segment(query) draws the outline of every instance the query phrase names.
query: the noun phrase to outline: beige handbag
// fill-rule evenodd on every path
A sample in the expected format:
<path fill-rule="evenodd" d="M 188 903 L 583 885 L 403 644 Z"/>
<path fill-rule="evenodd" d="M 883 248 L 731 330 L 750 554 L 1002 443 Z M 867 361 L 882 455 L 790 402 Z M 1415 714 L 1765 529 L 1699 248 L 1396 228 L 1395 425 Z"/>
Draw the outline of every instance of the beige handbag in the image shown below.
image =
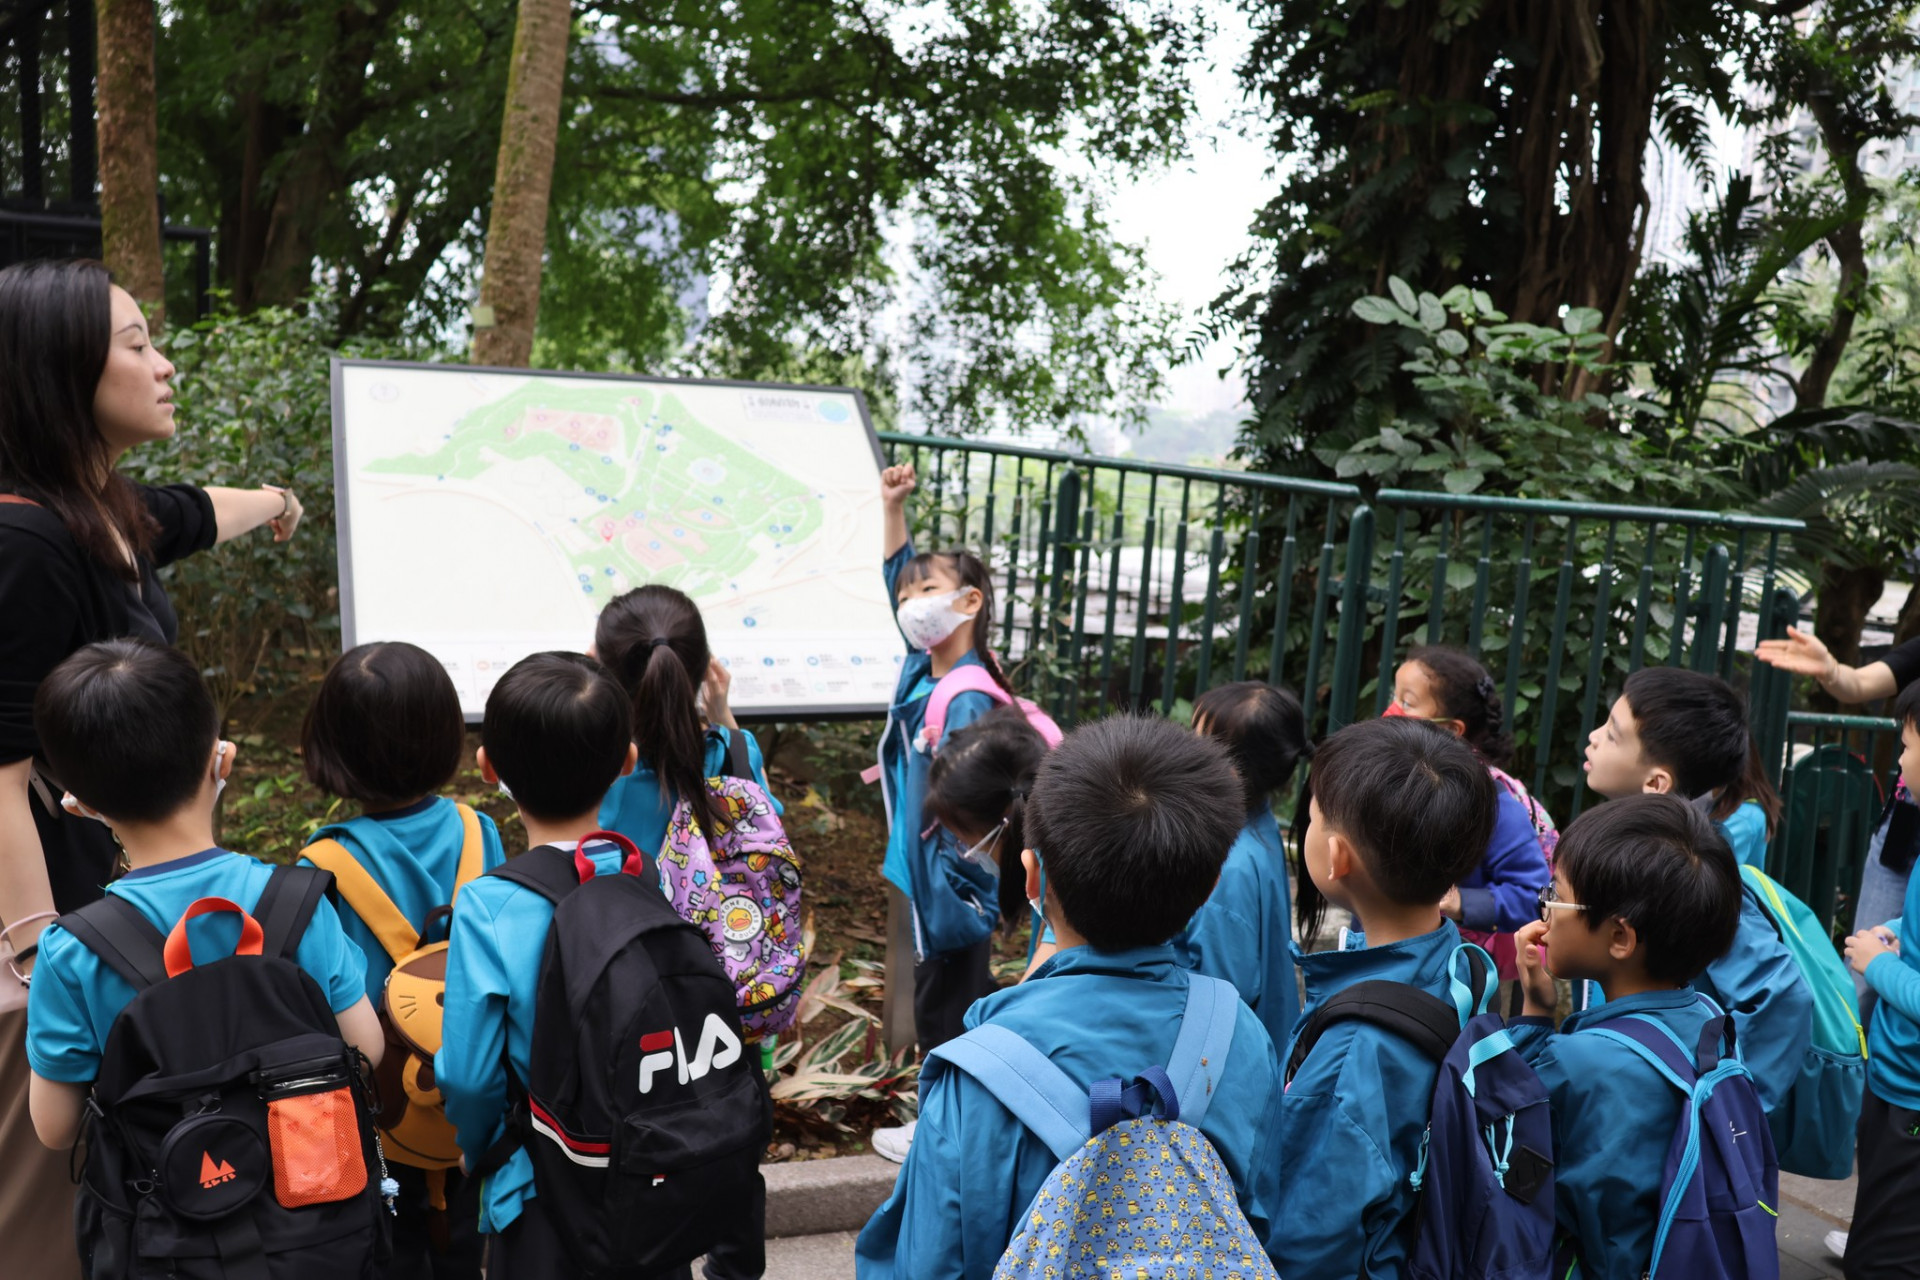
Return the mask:
<path fill-rule="evenodd" d="M 71 1152 L 47 1150 L 38 1140 L 31 1123 L 28 1100 L 30 1070 L 25 1051 L 28 985 L 19 972 L 8 933 L 12 928 L 51 918 L 53 913 L 41 913 L 0 928 L 0 1233 L 7 1275 L 49 1280 L 79 1280 L 80 1270 L 73 1221 L 75 1190 L 70 1171 Z"/>

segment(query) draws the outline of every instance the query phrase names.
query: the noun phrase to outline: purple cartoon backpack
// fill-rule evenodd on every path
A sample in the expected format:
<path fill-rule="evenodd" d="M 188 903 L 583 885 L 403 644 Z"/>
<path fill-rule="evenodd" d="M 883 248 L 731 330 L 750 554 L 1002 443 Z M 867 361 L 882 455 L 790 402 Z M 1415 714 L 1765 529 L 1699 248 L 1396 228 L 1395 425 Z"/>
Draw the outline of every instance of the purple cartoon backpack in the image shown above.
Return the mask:
<path fill-rule="evenodd" d="M 749 1042 L 782 1032 L 793 1023 L 801 996 L 807 958 L 802 903 L 802 868 L 767 795 L 753 779 L 744 755 L 742 731 L 731 732 L 725 774 L 705 780 L 716 809 L 725 817 L 722 831 L 704 832 L 684 798 L 674 806 L 660 863 L 663 888 L 678 913 L 705 933 L 734 988 L 744 1034 Z"/>

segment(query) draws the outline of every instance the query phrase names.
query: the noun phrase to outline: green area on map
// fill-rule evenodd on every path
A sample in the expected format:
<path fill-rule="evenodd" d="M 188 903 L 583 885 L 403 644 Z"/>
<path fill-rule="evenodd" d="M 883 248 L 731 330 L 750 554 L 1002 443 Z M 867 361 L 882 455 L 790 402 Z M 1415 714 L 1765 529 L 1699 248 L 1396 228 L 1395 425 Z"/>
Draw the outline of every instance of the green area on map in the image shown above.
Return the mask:
<path fill-rule="evenodd" d="M 605 597 L 646 582 L 672 585 L 696 597 L 725 587 L 764 554 L 804 541 L 823 524 L 821 504 L 810 488 L 699 421 L 672 392 L 629 383 L 563 386 L 538 381 L 460 418 L 437 451 L 378 459 L 362 468 L 368 474 L 422 476 L 449 483 L 478 481 L 503 464 L 547 463 L 565 478 L 558 491 L 567 495 L 556 509 L 524 512 L 570 559 L 584 592 Z"/>

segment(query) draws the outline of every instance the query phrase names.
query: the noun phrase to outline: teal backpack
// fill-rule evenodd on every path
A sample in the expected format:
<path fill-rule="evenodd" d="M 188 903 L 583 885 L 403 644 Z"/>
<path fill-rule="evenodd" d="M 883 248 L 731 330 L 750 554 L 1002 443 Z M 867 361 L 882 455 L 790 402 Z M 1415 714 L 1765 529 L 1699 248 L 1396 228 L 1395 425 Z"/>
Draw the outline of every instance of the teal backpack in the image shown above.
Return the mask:
<path fill-rule="evenodd" d="M 1859 1020 L 1854 984 L 1830 937 L 1810 908 L 1755 867 L 1741 866 L 1743 880 L 1794 959 L 1814 995 L 1812 1041 L 1797 1079 L 1768 1119 L 1781 1170 L 1813 1178 L 1844 1179 L 1851 1174 L 1857 1120 L 1860 1113 L 1866 1074 L 1866 1036 Z"/>

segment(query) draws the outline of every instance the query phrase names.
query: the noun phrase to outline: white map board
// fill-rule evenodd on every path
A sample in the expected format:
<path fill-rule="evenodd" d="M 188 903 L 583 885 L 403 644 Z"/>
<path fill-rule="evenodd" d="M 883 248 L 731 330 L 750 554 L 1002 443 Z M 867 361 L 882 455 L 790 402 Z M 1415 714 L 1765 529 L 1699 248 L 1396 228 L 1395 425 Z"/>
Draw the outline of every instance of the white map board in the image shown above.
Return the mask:
<path fill-rule="evenodd" d="M 343 641 L 407 640 L 439 656 L 453 677 L 467 715 L 477 720 L 492 686 L 511 664 L 533 651 L 586 649 L 600 608 L 619 593 L 650 582 L 671 585 L 690 595 L 702 609 L 714 653 L 733 673 L 731 702 L 739 715 L 768 716 L 884 713 L 905 654 L 880 572 L 883 513 L 877 485 L 881 456 L 861 395 L 847 389 L 688 381 L 335 359 L 331 369 Z"/>

